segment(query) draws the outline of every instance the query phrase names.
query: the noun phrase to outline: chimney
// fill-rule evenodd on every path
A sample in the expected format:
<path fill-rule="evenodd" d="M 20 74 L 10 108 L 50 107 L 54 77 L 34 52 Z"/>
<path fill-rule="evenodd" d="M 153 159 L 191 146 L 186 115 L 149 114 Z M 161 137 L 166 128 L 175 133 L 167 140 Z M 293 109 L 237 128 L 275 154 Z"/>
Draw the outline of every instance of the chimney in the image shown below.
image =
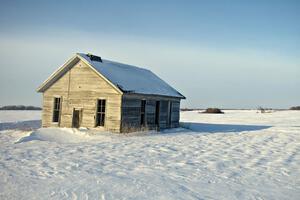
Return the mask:
<path fill-rule="evenodd" d="M 94 55 L 93 55 L 89 53 L 87 54 L 86 54 L 90 59 L 91 61 L 95 61 L 102 62 L 102 61 L 101 57 Z"/>

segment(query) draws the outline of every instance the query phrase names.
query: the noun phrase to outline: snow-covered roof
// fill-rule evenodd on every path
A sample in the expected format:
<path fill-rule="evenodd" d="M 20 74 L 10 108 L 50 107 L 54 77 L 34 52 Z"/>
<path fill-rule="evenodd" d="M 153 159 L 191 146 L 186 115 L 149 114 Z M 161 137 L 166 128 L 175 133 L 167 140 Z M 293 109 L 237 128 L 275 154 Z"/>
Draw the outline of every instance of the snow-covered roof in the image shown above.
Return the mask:
<path fill-rule="evenodd" d="M 122 91 L 125 93 L 131 93 L 151 95 L 158 95 L 174 97 L 181 98 L 186 98 L 172 87 L 149 70 L 138 67 L 133 66 L 103 59 L 102 58 L 102 62 L 93 60 L 86 54 L 82 53 L 76 54 L 82 59 L 83 59 L 97 71 Z"/>

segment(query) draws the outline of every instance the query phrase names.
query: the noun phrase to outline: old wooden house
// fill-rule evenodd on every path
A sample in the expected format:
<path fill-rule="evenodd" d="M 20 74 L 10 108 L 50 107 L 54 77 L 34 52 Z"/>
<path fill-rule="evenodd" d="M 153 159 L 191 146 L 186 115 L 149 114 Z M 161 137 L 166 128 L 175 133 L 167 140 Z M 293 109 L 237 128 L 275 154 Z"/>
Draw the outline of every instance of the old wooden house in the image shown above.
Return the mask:
<path fill-rule="evenodd" d="M 42 127 L 72 127 L 76 128 L 81 127 L 93 128 L 115 132 L 128 132 L 146 129 L 162 129 L 179 127 L 180 101 L 185 97 L 149 70 L 137 67 L 106 60 L 94 55 L 78 53 L 51 75 L 36 91 L 43 93 Z"/>

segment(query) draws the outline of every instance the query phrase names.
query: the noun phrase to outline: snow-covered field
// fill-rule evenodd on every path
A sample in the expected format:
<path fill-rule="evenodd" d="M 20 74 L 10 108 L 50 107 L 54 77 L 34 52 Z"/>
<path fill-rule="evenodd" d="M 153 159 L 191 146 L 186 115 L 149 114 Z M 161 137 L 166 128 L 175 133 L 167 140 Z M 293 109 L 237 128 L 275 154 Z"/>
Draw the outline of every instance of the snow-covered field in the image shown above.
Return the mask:
<path fill-rule="evenodd" d="M 0 111 L 0 130 L 15 129 L 30 130 L 39 128 L 41 125 L 41 111 L 15 111 L 11 110 L 13 111 Z"/>
<path fill-rule="evenodd" d="M 52 128 L 35 130 L 40 124 L 40 112 L 21 111 L 0 111 L 0 199 L 185 199 L 300 199 L 300 112 L 294 111 L 279 111 L 272 113 L 261 114 L 254 111 L 237 111 L 226 111 L 225 115 L 201 114 L 194 111 L 181 113 L 182 128 L 170 130 L 159 133 L 152 132 L 126 135 L 118 135 L 107 133 L 97 133 L 85 130 L 60 129 Z M 21 122 L 25 120 L 31 120 L 27 122 Z"/>

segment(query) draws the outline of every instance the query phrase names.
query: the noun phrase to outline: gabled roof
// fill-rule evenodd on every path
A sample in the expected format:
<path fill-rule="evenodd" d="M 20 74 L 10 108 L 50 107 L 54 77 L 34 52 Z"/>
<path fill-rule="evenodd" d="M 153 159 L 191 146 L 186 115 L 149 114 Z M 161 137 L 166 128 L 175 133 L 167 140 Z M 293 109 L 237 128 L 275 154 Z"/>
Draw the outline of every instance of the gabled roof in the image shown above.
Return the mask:
<path fill-rule="evenodd" d="M 91 59 L 87 54 L 77 53 L 73 59 L 80 59 L 88 65 L 95 71 L 103 78 L 107 81 L 117 90 L 122 93 L 130 93 L 150 95 L 157 95 L 173 97 L 181 98 L 185 98 L 185 97 L 149 70 L 129 65 L 107 60 L 101 59 L 102 61 Z M 71 67 L 68 67 L 67 63 L 72 63 L 72 59 L 71 59 L 51 76 L 38 88 L 38 92 L 43 92 L 55 82 L 58 78 L 62 76 L 59 72 L 65 72 Z"/>

